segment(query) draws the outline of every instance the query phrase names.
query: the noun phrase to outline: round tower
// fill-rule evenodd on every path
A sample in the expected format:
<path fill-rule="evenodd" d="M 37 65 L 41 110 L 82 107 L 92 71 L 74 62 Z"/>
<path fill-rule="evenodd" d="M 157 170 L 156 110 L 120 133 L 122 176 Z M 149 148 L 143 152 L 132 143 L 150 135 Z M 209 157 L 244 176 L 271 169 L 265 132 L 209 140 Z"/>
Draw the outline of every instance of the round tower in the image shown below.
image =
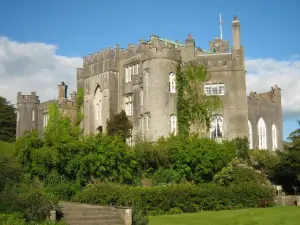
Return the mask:
<path fill-rule="evenodd" d="M 161 136 L 168 136 L 172 129 L 175 134 L 177 131 L 177 119 L 176 101 L 177 97 L 176 84 L 176 74 L 178 70 L 180 61 L 180 52 L 175 47 L 175 45 L 171 44 L 160 43 L 160 42 L 157 36 L 152 36 L 151 39 L 152 47 L 145 53 L 148 55 L 143 62 L 143 90 L 145 120 L 143 121 L 145 130 L 145 132 L 149 138 L 157 139 Z"/>
<path fill-rule="evenodd" d="M 16 136 L 17 138 L 24 134 L 26 131 L 30 131 L 36 129 L 38 129 L 38 106 L 40 103 L 39 96 L 36 96 L 36 92 L 31 92 L 31 95 L 24 95 L 23 96 L 21 92 L 17 92 L 17 121 Z"/>

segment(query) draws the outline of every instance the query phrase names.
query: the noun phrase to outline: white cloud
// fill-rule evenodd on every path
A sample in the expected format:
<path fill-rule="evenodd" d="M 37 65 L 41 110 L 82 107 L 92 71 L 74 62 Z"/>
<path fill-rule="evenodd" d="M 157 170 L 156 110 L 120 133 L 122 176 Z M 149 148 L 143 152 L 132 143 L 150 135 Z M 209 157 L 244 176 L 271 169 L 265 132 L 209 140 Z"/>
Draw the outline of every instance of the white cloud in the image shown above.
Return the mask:
<path fill-rule="evenodd" d="M 41 43 L 19 43 L 11 40 L 5 37 L 0 37 L 0 95 L 15 104 L 17 92 L 21 92 L 24 94 L 30 94 L 30 92 L 35 91 L 42 101 L 57 98 L 57 86 L 62 80 L 69 85 L 69 93 L 76 88 L 76 68 L 82 67 L 82 58 L 74 58 L 56 55 L 57 46 Z"/>
<path fill-rule="evenodd" d="M 290 60 L 278 61 L 274 59 L 250 59 L 246 60 L 247 76 L 247 92 L 253 91 L 260 92 L 265 92 L 270 90 L 270 88 L 276 84 L 281 88 L 283 114 L 284 118 L 294 117 L 300 115 L 300 60 L 299 55 L 293 55 Z"/>
<path fill-rule="evenodd" d="M 57 46 L 41 43 L 21 43 L 15 42 L 5 37 L 0 37 L 0 96 L 3 96 L 13 103 L 16 103 L 16 95 L 18 91 L 28 94 L 32 91 L 36 91 L 42 101 L 50 99 L 56 98 L 57 94 L 57 86 L 61 81 L 65 81 L 69 86 L 69 93 L 76 88 L 76 68 L 82 66 L 82 59 L 56 55 Z M 270 90 L 270 88 L 276 84 L 282 89 L 282 102 L 284 117 L 291 117 L 300 114 L 300 56 L 295 53 L 290 60 L 282 61 L 278 61 L 274 59 L 246 59 L 247 77 L 247 91 L 265 92 Z"/>

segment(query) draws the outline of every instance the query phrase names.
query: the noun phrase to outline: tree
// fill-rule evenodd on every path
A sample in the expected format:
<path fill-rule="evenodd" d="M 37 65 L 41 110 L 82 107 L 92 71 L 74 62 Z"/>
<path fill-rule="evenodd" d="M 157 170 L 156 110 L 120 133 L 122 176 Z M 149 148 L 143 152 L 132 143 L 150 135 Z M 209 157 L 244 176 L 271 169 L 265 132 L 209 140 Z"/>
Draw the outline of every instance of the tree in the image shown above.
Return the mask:
<path fill-rule="evenodd" d="M 197 65 L 192 62 L 182 65 L 179 69 L 178 74 L 176 78 L 177 82 L 178 96 L 177 108 L 178 118 L 179 133 L 183 135 L 188 135 L 191 130 L 195 130 L 199 133 L 203 133 L 206 134 L 210 126 L 210 122 L 212 113 L 222 108 L 222 102 L 218 96 L 207 96 L 204 91 L 204 85 L 210 78 L 209 74 L 205 67 L 201 65 Z"/>
<path fill-rule="evenodd" d="M 0 96 L 0 141 L 2 141 L 11 142 L 15 140 L 16 134 L 16 115 L 14 106 L 8 101 L 4 98 Z"/>
<path fill-rule="evenodd" d="M 129 120 L 124 110 L 121 111 L 121 112 L 114 115 L 111 119 L 112 120 L 107 120 L 106 125 L 107 123 L 107 134 L 110 136 L 116 135 L 120 135 L 123 139 L 125 142 L 126 138 L 131 137 L 132 122 Z"/>
<path fill-rule="evenodd" d="M 57 143 L 66 143 L 72 140 L 77 137 L 74 136 L 74 130 L 71 123 L 71 119 L 66 117 L 63 117 L 57 104 L 53 103 L 54 104 L 49 104 L 48 109 L 49 107 L 49 120 L 48 124 L 44 133 L 44 138 L 46 145 L 51 146 Z"/>
<path fill-rule="evenodd" d="M 299 194 L 300 189 L 300 121 L 297 121 L 299 125 L 299 128 L 292 132 L 290 134 L 288 138 L 291 142 L 287 145 L 284 145 L 284 151 L 282 152 L 278 151 L 277 153 L 280 158 L 280 162 L 276 166 L 272 175 L 272 179 L 278 184 L 282 184 L 286 192 L 293 193 L 297 190 L 295 190 L 296 187 Z"/>

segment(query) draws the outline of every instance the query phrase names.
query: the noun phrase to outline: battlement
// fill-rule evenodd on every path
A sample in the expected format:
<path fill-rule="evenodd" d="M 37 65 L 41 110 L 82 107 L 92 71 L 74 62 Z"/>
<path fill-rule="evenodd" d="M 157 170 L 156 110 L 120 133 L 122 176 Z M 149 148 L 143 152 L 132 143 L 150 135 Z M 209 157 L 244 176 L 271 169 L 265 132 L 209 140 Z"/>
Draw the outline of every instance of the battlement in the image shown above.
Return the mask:
<path fill-rule="evenodd" d="M 105 61 L 107 59 L 112 59 L 115 61 L 120 59 L 124 59 L 132 57 L 140 54 L 146 50 L 154 48 L 158 49 L 160 51 L 164 51 L 164 49 L 175 49 L 179 51 L 183 48 L 185 47 L 185 45 L 178 41 L 173 41 L 168 39 L 164 39 L 159 37 L 155 35 L 152 35 L 149 41 L 145 41 L 142 39 L 140 39 L 137 45 L 132 44 L 128 44 L 128 47 L 125 49 L 120 48 L 118 44 L 116 44 L 115 48 L 111 48 L 109 47 L 106 49 L 102 49 L 101 52 L 96 52 L 85 57 L 83 57 L 83 63 L 84 67 L 90 64 L 96 63 L 101 61 Z"/>
<path fill-rule="evenodd" d="M 228 70 L 232 69 L 233 66 L 232 55 L 231 53 L 212 53 L 214 54 L 209 54 L 197 55 L 196 58 L 196 62 L 203 65 L 208 69 L 212 70 L 216 69 L 221 70 Z"/>
<path fill-rule="evenodd" d="M 40 103 L 39 96 L 36 95 L 36 92 L 31 92 L 31 95 L 22 95 L 22 92 L 18 92 L 17 95 L 17 103 L 33 103 L 38 104 Z"/>
<path fill-rule="evenodd" d="M 262 93 L 250 92 L 250 94 L 246 97 L 249 99 L 259 101 L 273 103 L 277 103 L 277 101 L 281 99 L 281 89 L 276 85 L 273 87 L 271 87 L 271 90 L 267 92 Z"/>

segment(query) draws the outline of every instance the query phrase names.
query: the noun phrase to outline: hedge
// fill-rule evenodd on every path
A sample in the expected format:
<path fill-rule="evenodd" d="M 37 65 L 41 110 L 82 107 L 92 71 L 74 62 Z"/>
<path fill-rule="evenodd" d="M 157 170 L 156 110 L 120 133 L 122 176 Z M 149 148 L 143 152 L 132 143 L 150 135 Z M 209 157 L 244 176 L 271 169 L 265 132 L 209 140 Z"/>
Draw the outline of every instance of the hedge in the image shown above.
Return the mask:
<path fill-rule="evenodd" d="M 274 205 L 274 190 L 269 186 L 264 186 L 253 183 L 244 183 L 233 186 L 227 187 L 222 187 L 215 184 L 204 184 L 200 185 L 184 184 L 176 184 L 163 186 L 149 187 L 134 187 L 111 184 L 100 184 L 86 188 L 76 194 L 71 201 L 105 205 L 120 205 L 124 206 L 137 207 L 144 210 L 151 215 L 171 214 L 185 212 L 183 213 L 195 212 L 203 210 L 221 210 L 233 208 L 240 208 L 257 207 L 259 199 L 266 201 L 268 206 Z"/>

